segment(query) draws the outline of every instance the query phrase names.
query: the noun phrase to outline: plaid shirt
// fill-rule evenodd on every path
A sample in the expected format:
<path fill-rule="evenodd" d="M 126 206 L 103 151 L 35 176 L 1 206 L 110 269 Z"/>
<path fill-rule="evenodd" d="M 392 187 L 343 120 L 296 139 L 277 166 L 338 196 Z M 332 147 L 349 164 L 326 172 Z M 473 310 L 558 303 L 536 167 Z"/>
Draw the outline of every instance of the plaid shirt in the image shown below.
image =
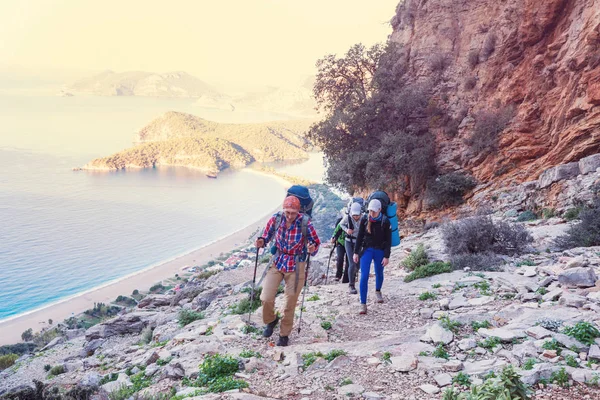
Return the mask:
<path fill-rule="evenodd" d="M 275 265 L 282 273 L 294 272 L 296 265 L 296 256 L 303 254 L 302 221 L 302 214 L 299 214 L 288 230 L 286 226 L 285 216 L 277 232 L 275 230 L 279 216 L 276 213 L 268 222 L 265 228 L 262 236 L 267 244 L 272 239 L 275 233 L 275 244 L 279 252 L 275 260 Z M 308 243 L 314 243 L 316 247 L 314 252 L 310 254 L 313 256 L 317 254 L 320 244 L 320 240 L 310 220 L 307 225 Z"/>

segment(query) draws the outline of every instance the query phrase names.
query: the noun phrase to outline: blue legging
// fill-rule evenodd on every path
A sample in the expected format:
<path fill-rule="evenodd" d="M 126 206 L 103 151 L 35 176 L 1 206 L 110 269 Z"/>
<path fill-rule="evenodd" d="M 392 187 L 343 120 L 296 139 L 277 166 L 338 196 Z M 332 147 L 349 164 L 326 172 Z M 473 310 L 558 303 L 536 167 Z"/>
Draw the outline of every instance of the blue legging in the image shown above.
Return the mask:
<path fill-rule="evenodd" d="M 384 268 L 382 264 L 382 261 L 384 257 L 384 251 L 379 249 L 371 248 L 367 248 L 360 259 L 360 270 L 361 274 L 360 283 L 360 298 L 362 304 L 366 304 L 368 288 L 368 284 L 371 262 L 374 261 L 374 267 L 376 279 L 376 289 L 377 291 L 381 290 L 384 278 Z"/>

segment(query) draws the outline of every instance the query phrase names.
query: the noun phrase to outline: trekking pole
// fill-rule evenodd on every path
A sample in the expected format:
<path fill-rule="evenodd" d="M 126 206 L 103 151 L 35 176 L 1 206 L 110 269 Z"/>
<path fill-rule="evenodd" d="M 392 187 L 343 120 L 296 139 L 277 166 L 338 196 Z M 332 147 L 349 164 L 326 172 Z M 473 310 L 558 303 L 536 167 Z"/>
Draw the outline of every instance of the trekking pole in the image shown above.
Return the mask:
<path fill-rule="evenodd" d="M 305 295 L 307 290 L 308 284 L 308 274 L 310 259 L 310 254 L 309 252 L 307 259 L 305 271 L 305 280 L 304 284 L 302 300 L 301 304 L 299 321 L 298 330 L 298 334 L 300 333 L 302 320 L 303 310 L 303 306 L 305 299 Z"/>
<path fill-rule="evenodd" d="M 327 266 L 325 281 L 325 284 L 327 284 L 328 276 L 328 274 L 330 263 L 333 253 L 336 248 L 337 244 L 335 244 L 330 253 L 330 254 Z"/>
<path fill-rule="evenodd" d="M 251 299 L 249 313 L 248 318 L 248 322 L 246 323 L 250 324 L 251 316 L 251 314 L 253 310 L 253 306 L 255 290 L 255 283 L 258 264 L 259 250 L 261 249 L 257 247 L 256 251 L 255 266 L 253 276 L 252 288 L 251 293 Z"/>

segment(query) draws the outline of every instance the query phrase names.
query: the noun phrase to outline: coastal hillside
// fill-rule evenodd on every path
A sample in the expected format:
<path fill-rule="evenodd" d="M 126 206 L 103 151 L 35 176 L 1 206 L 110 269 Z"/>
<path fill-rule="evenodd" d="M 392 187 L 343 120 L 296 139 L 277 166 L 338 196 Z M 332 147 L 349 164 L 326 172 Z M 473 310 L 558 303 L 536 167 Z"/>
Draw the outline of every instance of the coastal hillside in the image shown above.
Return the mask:
<path fill-rule="evenodd" d="M 304 134 L 311 121 L 294 121 L 246 124 L 225 124 L 208 121 L 190 114 L 175 112 L 169 112 L 157 118 L 140 130 L 136 136 L 134 147 L 103 158 L 96 159 L 85 165 L 82 169 L 93 169 L 106 170 L 163 166 L 181 166 L 199 169 L 212 173 L 216 173 L 228 167 L 244 167 L 255 161 L 265 162 L 306 159 L 309 143 Z"/>
<path fill-rule="evenodd" d="M 500 187 L 534 180 L 551 167 L 575 162 L 600 151 L 600 1 L 503 1 L 406 0 L 400 3 L 392 20 L 393 31 L 386 46 L 354 46 L 342 57 L 331 55 L 319 60 L 315 93 L 325 120 L 313 128 L 313 139 L 322 145 L 331 165 L 330 181 L 350 191 L 364 191 L 381 185 L 393 193 L 403 211 L 414 216 L 432 214 L 440 205 L 439 187 L 453 187 L 464 193 L 476 193 L 489 186 Z M 450 173 L 468 177 L 460 182 Z"/>
<path fill-rule="evenodd" d="M 324 247 L 311 260 L 306 297 L 297 304 L 295 324 L 288 347 L 275 347 L 276 336 L 263 338 L 260 300 L 251 298 L 255 250 L 252 244 L 259 231 L 250 236 L 240 249 L 224 254 L 186 274 L 117 297 L 111 304 L 96 304 L 84 313 L 50 325 L 39 333 L 29 329 L 22 333 L 23 342 L 0 347 L 0 400 L 53 399 L 174 400 L 268 400 L 277 399 L 466 400 L 470 399 L 563 400 L 599 398 L 600 336 L 598 314 L 600 310 L 600 247 L 587 244 L 582 233 L 593 234 L 600 218 L 598 209 L 573 210 L 564 218 L 547 215 L 545 219 L 531 220 L 501 212 L 464 218 L 404 237 L 400 246 L 392 249 L 382 289 L 384 303 L 375 303 L 372 277 L 370 281 L 366 315 L 358 315 L 359 296 L 349 294 L 347 285 L 333 281 L 335 270 L 328 267 L 330 248 Z M 600 171 L 592 177 L 574 176 L 567 184 L 576 186 L 583 179 L 600 179 Z M 258 277 L 268 265 L 268 254 L 258 257 Z M 321 186 L 314 197 L 322 205 L 329 203 Z M 329 210 L 316 209 L 314 218 L 329 217 Z M 276 297 L 276 307 L 283 307 L 286 300 L 281 294 Z M 593 195 L 588 187 L 583 195 Z"/>

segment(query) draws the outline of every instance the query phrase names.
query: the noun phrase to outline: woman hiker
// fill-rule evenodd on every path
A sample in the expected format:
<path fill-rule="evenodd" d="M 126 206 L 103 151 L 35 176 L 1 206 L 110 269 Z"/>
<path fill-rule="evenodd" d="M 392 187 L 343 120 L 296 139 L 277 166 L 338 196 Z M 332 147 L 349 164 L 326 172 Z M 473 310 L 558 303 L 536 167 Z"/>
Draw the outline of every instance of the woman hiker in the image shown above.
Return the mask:
<path fill-rule="evenodd" d="M 361 218 L 362 208 L 360 203 L 353 203 L 350 208 L 349 216 L 342 219 L 341 223 L 341 227 L 346 234 L 345 243 L 345 249 L 349 262 L 348 271 L 349 293 L 352 294 L 357 294 L 357 291 L 355 287 L 355 283 L 358 270 L 358 264 L 354 261 L 353 257 L 356 238 L 359 228 L 359 223 Z"/>
<path fill-rule="evenodd" d="M 338 220 L 331 239 L 331 243 L 335 246 L 336 254 L 336 279 L 338 282 L 341 278 L 342 283 L 349 283 L 348 274 L 349 263 L 348 257 L 346 253 L 345 247 L 345 237 L 346 235 L 340 224 L 344 217 L 344 216 Z M 344 260 L 346 267 L 344 270 Z"/>
<path fill-rule="evenodd" d="M 389 220 L 381 213 L 381 201 L 374 199 L 369 202 L 368 208 L 369 212 L 367 216 L 361 219 L 353 256 L 354 262 L 358 262 L 360 257 L 360 269 L 361 273 L 360 284 L 360 299 L 361 303 L 359 314 L 367 314 L 367 308 L 366 304 L 368 287 L 368 282 L 371 262 L 374 261 L 374 266 L 376 281 L 376 303 L 383 303 L 383 298 L 381 292 L 384 276 L 384 267 L 388 264 L 391 250 L 391 226 Z"/>
<path fill-rule="evenodd" d="M 267 223 L 262 236 L 256 240 L 256 247 L 263 248 L 273 237 L 277 249 L 273 263 L 269 268 L 264 280 L 261 296 L 263 321 L 266 325 L 263 333 L 263 337 L 270 337 L 280 318 L 275 313 L 275 297 L 282 279 L 285 283 L 284 295 L 286 299 L 286 303 L 280 328 L 280 335 L 277 346 L 288 346 L 289 335 L 292 330 L 296 304 L 305 282 L 306 250 L 313 256 L 318 252 L 320 241 L 315 229 L 309 219 L 299 212 L 300 208 L 300 201 L 294 196 L 287 196 L 283 204 L 283 222 L 280 218 L 280 214 L 275 214 Z M 303 220 L 306 225 L 306 235 L 303 235 Z"/>

